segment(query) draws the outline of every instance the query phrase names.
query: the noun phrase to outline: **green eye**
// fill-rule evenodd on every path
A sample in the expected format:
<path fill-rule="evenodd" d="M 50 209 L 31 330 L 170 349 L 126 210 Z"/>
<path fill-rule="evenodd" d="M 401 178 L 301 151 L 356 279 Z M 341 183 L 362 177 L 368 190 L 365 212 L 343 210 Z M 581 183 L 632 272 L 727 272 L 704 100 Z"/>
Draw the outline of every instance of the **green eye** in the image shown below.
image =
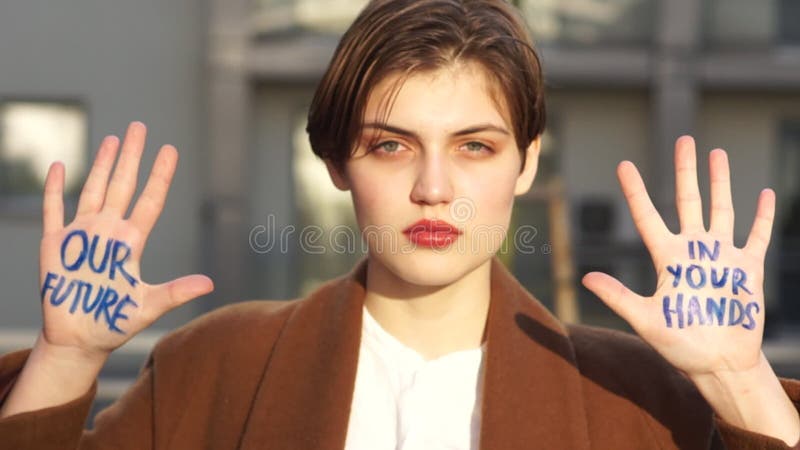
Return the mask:
<path fill-rule="evenodd" d="M 396 141 L 384 141 L 372 146 L 369 150 L 369 152 L 374 152 L 390 154 L 397 153 L 399 149 L 400 144 Z"/>
<path fill-rule="evenodd" d="M 382 143 L 377 147 L 379 147 L 386 151 L 391 153 L 397 151 L 399 145 L 397 142 L 393 141 L 389 141 Z"/>
<path fill-rule="evenodd" d="M 479 142 L 474 141 L 466 143 L 465 145 L 467 150 L 472 153 L 476 153 L 479 152 L 483 150 L 490 151 L 490 149 L 485 145 Z"/>

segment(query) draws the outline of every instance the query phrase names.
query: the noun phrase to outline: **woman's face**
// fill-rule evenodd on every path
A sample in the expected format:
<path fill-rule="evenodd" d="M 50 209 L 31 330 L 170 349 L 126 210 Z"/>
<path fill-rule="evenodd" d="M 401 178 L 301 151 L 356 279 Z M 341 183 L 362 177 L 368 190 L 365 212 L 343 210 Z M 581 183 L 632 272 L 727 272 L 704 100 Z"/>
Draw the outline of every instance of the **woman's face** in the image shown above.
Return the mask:
<path fill-rule="evenodd" d="M 528 148 L 525 170 L 520 174 L 521 160 L 507 112 L 493 100 L 481 65 L 460 63 L 435 71 L 415 74 L 405 80 L 395 95 L 385 122 L 387 100 L 391 94 L 398 76 L 389 76 L 374 87 L 365 106 L 365 120 L 355 153 L 346 164 L 344 174 L 338 174 L 329 163 L 329 170 L 337 188 L 350 189 L 359 226 L 368 244 L 370 260 L 378 262 L 406 281 L 414 284 L 434 286 L 451 283 L 486 262 L 499 250 L 509 226 L 514 196 L 528 191 L 535 174 L 539 145 L 538 139 Z M 409 233 L 408 229 L 421 219 L 438 219 L 453 225 L 460 234 L 448 235 L 436 231 L 419 234 Z"/>

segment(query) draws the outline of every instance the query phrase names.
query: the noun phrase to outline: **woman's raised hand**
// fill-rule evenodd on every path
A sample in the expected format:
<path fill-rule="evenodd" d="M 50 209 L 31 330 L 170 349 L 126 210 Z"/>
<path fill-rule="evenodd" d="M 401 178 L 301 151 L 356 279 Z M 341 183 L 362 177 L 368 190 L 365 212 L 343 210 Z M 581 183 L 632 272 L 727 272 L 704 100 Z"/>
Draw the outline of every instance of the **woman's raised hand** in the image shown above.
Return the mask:
<path fill-rule="evenodd" d="M 168 145 L 161 147 L 146 185 L 127 220 L 125 216 L 136 188 L 138 170 L 145 143 L 146 127 L 135 121 L 129 127 L 115 168 L 114 164 L 120 144 L 116 137 L 110 136 L 103 140 L 82 191 L 74 221 L 65 227 L 63 202 L 64 168 L 60 162 L 51 165 L 45 184 L 43 215 L 44 230 L 40 248 L 40 280 L 43 321 L 42 330 L 10 392 L 0 407 L 0 418 L 69 402 L 88 392 L 111 352 L 168 311 L 213 289 L 210 278 L 200 275 L 191 275 L 161 284 L 149 285 L 140 279 L 140 262 L 146 241 L 163 208 L 178 159 L 176 148 Z"/>
<path fill-rule="evenodd" d="M 675 366 L 690 375 L 726 370 L 744 370 L 755 366 L 759 362 L 764 322 L 764 262 L 771 231 L 775 206 L 774 191 L 764 190 L 759 197 L 756 217 L 746 245 L 738 249 L 733 242 L 734 213 L 732 205 L 728 159 L 723 149 L 710 152 L 711 198 L 710 228 L 706 230 L 703 221 L 701 200 L 697 179 L 695 143 L 691 137 L 678 138 L 675 150 L 676 200 L 681 230 L 678 234 L 671 233 L 654 207 L 636 168 L 631 162 L 622 162 L 618 168 L 618 177 L 636 226 L 652 258 L 657 271 L 657 285 L 655 293 L 649 297 L 639 296 L 608 275 L 593 272 L 584 276 L 584 284 L 621 316 L 648 342 Z"/>
<path fill-rule="evenodd" d="M 40 251 L 40 284 L 44 323 L 39 344 L 76 350 L 101 359 L 170 310 L 213 289 L 211 279 L 201 275 L 191 275 L 161 284 L 150 285 L 140 278 L 140 261 L 148 236 L 162 211 L 179 156 L 174 146 L 166 145 L 160 149 L 146 185 L 136 202 L 129 217 L 125 217 L 136 188 L 138 170 L 145 143 L 146 129 L 143 123 L 133 121 L 128 128 L 116 167 L 113 168 L 120 144 L 116 137 L 110 136 L 103 140 L 82 191 L 74 221 L 65 227 L 63 203 L 64 166 L 55 162 L 50 168 L 45 185 L 43 213 L 44 228 Z"/>
<path fill-rule="evenodd" d="M 722 149 L 710 152 L 711 209 L 709 229 L 705 228 L 697 179 L 695 142 L 690 136 L 678 139 L 675 148 L 676 200 L 681 230 L 677 235 L 669 231 L 651 201 L 641 177 L 632 162 L 622 162 L 618 167 L 618 177 L 636 226 L 653 260 L 657 273 L 657 285 L 653 296 L 640 296 L 609 275 L 593 272 L 584 276 L 583 283 L 632 326 L 635 331 L 668 361 L 692 380 L 720 417 L 741 428 L 782 439 L 792 446 L 800 436 L 800 417 L 761 350 L 765 313 L 764 290 L 764 263 L 772 227 L 775 208 L 775 193 L 769 189 L 763 190 L 759 196 L 755 218 L 745 246 L 739 249 L 733 242 L 734 219 L 727 154 Z"/>

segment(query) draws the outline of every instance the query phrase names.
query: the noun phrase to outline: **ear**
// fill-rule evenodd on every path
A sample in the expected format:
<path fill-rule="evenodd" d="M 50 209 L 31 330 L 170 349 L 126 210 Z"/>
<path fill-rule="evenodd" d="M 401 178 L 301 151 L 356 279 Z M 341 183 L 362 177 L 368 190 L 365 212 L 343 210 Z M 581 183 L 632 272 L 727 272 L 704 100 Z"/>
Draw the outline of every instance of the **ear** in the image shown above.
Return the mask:
<path fill-rule="evenodd" d="M 330 177 L 332 181 L 336 188 L 342 191 L 346 191 L 350 189 L 349 181 L 347 179 L 346 173 L 341 172 L 329 159 L 325 158 L 324 161 Z"/>
<path fill-rule="evenodd" d="M 536 174 L 540 152 L 541 140 L 541 135 L 538 135 L 531 143 L 525 153 L 525 164 L 524 169 L 518 176 L 515 187 L 514 195 L 520 195 L 529 191 Z"/>

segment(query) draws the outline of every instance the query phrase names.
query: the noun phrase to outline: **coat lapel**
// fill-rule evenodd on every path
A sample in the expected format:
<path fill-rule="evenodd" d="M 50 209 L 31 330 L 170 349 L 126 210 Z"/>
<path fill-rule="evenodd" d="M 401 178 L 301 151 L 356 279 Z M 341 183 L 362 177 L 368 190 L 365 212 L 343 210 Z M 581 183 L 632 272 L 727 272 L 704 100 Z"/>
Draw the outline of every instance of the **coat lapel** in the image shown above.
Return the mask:
<path fill-rule="evenodd" d="M 276 343 L 266 367 L 242 441 L 242 449 L 340 450 L 344 448 L 357 368 L 360 339 L 363 301 L 366 291 L 366 256 L 347 274 L 325 283 L 297 305 Z M 561 324 L 521 286 L 498 258 L 493 257 L 491 273 L 491 300 L 487 325 L 487 345 L 482 402 L 481 449 L 588 449 L 588 437 L 579 376 L 572 347 Z"/>
<path fill-rule="evenodd" d="M 492 261 L 491 280 L 491 300 L 487 322 L 487 344 L 480 445 L 481 450 L 508 449 L 563 449 L 580 450 L 589 448 L 588 429 L 582 395 L 580 378 L 573 349 L 562 324 L 521 285 L 496 256 Z"/>
<path fill-rule="evenodd" d="M 340 450 L 344 448 L 357 368 L 361 329 L 362 308 L 366 290 L 366 256 L 347 274 L 324 283 L 306 298 L 298 302 L 276 342 L 271 357 L 266 363 L 265 371 L 244 432 L 241 448 L 247 450 Z"/>

